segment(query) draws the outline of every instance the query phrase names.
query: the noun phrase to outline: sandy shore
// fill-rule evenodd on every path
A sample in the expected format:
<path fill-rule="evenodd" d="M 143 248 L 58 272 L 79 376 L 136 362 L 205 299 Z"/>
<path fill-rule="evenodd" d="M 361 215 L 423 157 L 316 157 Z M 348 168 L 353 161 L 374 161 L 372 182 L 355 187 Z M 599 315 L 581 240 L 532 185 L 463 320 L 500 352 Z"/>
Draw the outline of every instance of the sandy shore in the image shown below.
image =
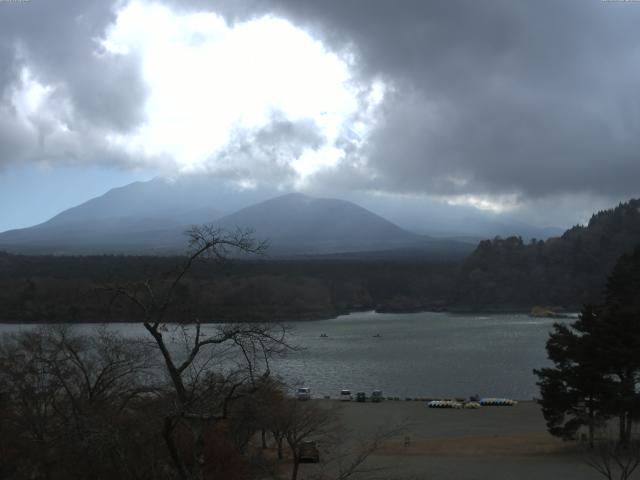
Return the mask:
<path fill-rule="evenodd" d="M 533 402 L 522 402 L 512 407 L 485 407 L 475 410 L 429 409 L 423 401 L 387 401 L 377 404 L 318 400 L 329 407 L 338 408 L 345 428 L 361 438 L 372 435 L 381 430 L 391 430 L 403 425 L 403 431 L 395 435 L 374 455 L 367 460 L 367 467 L 385 467 L 384 473 L 379 473 L 374 478 L 391 478 L 472 480 L 489 479 L 495 480 L 572 479 L 590 480 L 602 478 L 584 463 L 585 457 L 584 450 L 579 444 L 563 442 L 548 434 L 539 406 Z"/>

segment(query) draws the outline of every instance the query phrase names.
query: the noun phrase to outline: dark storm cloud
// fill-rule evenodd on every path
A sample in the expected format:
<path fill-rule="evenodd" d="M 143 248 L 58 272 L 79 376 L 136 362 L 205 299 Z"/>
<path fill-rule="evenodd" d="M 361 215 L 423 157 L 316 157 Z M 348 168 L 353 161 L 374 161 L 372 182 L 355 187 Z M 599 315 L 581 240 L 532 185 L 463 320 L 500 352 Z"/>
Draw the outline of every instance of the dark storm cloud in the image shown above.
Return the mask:
<path fill-rule="evenodd" d="M 640 90 L 640 4 L 632 2 L 572 1 L 439 1 L 405 0 L 400 2 L 327 0 L 321 2 L 294 0 L 252 1 L 218 3 L 218 10 L 235 20 L 272 12 L 307 28 L 337 51 L 352 49 L 357 54 L 359 74 L 366 78 L 382 77 L 396 89 L 385 101 L 383 121 L 369 143 L 367 175 L 358 175 L 350 164 L 334 175 L 322 174 L 325 181 L 350 179 L 354 187 L 441 194 L 489 194 L 516 193 L 530 198 L 569 192 L 596 192 L 607 195 L 637 195 L 640 176 Z"/>
<path fill-rule="evenodd" d="M 0 34 L 0 39 L 4 40 L 0 43 L 0 100 L 4 95 L 7 87 L 17 80 L 19 71 L 16 58 L 15 57 L 15 47 L 12 43 L 4 41 L 5 39 L 1 32 Z"/>
<path fill-rule="evenodd" d="M 212 166 L 212 172 L 219 177 L 240 181 L 250 181 L 258 185 L 277 186 L 294 183 L 297 174 L 290 163 L 301 156 L 305 150 L 310 149 L 316 150 L 325 144 L 325 139 L 317 125 L 313 121 L 305 119 L 294 121 L 290 121 L 278 114 L 274 114 L 266 126 L 251 130 L 239 130 L 234 134 L 226 147 L 208 164 Z"/>
<path fill-rule="evenodd" d="M 264 127 L 258 130 L 254 136 L 254 141 L 272 151 L 274 156 L 278 156 L 282 151 L 283 147 L 287 147 L 285 155 L 295 159 L 300 156 L 306 148 L 319 149 L 324 143 L 324 138 L 318 126 L 312 121 L 308 119 L 303 119 L 295 121 L 288 120 L 280 115 L 272 115 L 271 121 Z"/>
<path fill-rule="evenodd" d="M 355 53 L 355 75 L 367 82 L 379 77 L 392 87 L 381 107 L 380 121 L 363 150 L 343 138 L 347 158 L 338 170 L 319 173 L 313 186 L 436 195 L 516 194 L 529 199 L 572 193 L 621 198 L 639 194 L 640 157 L 640 2 L 604 2 L 599 0 L 533 1 L 499 0 L 424 1 L 354 0 L 166 0 L 176 10 L 216 11 L 233 22 L 268 14 L 282 16 L 303 27 L 338 53 Z M 0 2 L 0 163 L 48 158 L 126 163 L 130 161 L 106 142 L 107 134 L 130 132 L 142 119 L 145 91 L 136 57 L 103 53 L 96 41 L 114 20 L 114 12 L 121 2 L 33 0 L 29 2 Z M 315 127 L 277 119 L 263 130 L 239 133 L 218 157 L 220 169 L 232 176 L 282 182 L 294 180 L 295 174 L 287 162 L 306 149 L 322 144 Z M 53 114 L 32 120 L 35 130 L 26 129 L 17 122 L 9 100 L 27 65 L 36 79 L 56 89 L 46 108 Z M 63 135 L 51 133 L 60 117 L 71 130 Z"/>
<path fill-rule="evenodd" d="M 12 136 L 13 141 L 0 145 L 0 163 L 30 160 L 52 161 L 61 159 L 85 161 L 120 161 L 121 154 L 112 151 L 106 145 L 104 137 L 109 133 L 124 133 L 135 127 L 142 119 L 145 90 L 139 70 L 139 61 L 133 56 L 112 55 L 102 51 L 98 40 L 104 36 L 105 30 L 113 21 L 116 3 L 103 1 L 67 1 L 4 2 L 0 3 L 0 121 L 3 125 L 3 136 Z M 11 99 L 24 85 L 24 70 L 27 69 L 32 79 L 53 89 L 42 114 L 30 119 L 31 125 L 21 124 Z M 66 130 L 56 132 L 54 126 L 62 120 Z"/>

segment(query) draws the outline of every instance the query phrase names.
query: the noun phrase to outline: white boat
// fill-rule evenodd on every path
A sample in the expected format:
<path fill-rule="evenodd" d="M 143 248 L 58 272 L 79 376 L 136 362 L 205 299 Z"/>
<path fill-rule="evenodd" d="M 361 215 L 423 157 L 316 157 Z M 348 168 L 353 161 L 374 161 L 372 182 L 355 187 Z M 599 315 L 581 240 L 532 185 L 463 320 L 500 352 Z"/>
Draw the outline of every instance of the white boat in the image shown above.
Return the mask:
<path fill-rule="evenodd" d="M 463 403 L 453 400 L 433 400 L 427 403 L 429 408 L 448 408 L 459 409 L 463 407 Z"/>
<path fill-rule="evenodd" d="M 479 400 L 480 405 L 485 406 L 512 406 L 517 405 L 517 401 L 507 398 L 496 398 L 491 397 L 487 398 L 483 398 Z"/>

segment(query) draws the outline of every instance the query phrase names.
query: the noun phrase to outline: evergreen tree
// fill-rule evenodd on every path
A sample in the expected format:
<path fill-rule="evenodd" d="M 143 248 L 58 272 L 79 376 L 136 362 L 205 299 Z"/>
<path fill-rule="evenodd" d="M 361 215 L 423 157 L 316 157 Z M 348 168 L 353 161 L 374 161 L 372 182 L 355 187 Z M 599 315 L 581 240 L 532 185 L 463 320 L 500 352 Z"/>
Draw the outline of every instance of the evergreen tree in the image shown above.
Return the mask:
<path fill-rule="evenodd" d="M 632 422 L 640 417 L 640 250 L 640 246 L 630 255 L 625 255 L 620 258 L 608 280 L 605 301 L 597 328 L 599 355 L 606 360 L 606 369 L 602 372 L 613 382 L 614 392 L 609 407 L 610 413 L 619 417 L 619 439 L 621 444 L 628 444 L 631 439 Z"/>
<path fill-rule="evenodd" d="M 632 254 L 620 257 L 608 281 L 604 304 L 600 306 L 585 306 L 578 320 L 571 325 L 555 324 L 547 344 L 547 354 L 555 366 L 533 371 L 538 376 L 541 393 L 540 403 L 551 434 L 565 438 L 573 438 L 582 426 L 588 426 L 590 443 L 593 444 L 594 429 L 608 418 L 615 416 L 619 418 L 619 442 L 624 445 L 630 442 L 632 422 L 640 416 L 640 393 L 637 388 L 640 377 L 640 246 Z"/>
<path fill-rule="evenodd" d="M 597 352 L 597 339 L 591 335 L 590 329 L 597 314 L 593 307 L 587 305 L 582 311 L 580 319 L 569 326 L 562 324 L 555 324 L 547 344 L 548 357 L 556 366 L 533 371 L 539 378 L 541 397 L 540 402 L 549 432 L 553 435 L 566 439 L 574 438 L 579 429 L 584 426 L 588 427 L 590 445 L 593 445 L 595 428 L 609 416 L 608 409 L 612 387 L 611 381 L 601 373 L 602 369 Z"/>

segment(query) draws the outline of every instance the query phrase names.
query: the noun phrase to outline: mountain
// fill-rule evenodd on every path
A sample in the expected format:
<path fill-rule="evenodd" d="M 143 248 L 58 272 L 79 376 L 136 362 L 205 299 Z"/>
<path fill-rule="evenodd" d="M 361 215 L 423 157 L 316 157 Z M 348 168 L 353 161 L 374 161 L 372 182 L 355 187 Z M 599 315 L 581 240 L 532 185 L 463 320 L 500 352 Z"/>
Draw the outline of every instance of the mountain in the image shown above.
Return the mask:
<path fill-rule="evenodd" d="M 490 217 L 463 207 L 445 206 L 435 203 L 416 203 L 415 199 L 395 197 L 355 196 L 351 200 L 323 199 L 296 194 L 283 195 L 275 189 L 261 188 L 242 189 L 232 183 L 204 175 L 182 175 L 172 179 L 160 177 L 115 188 L 100 196 L 64 211 L 40 225 L 0 233 L 0 248 L 11 252 L 49 254 L 133 253 L 138 254 L 165 254 L 183 251 L 186 241 L 183 233 L 190 225 L 216 222 L 223 228 L 252 227 L 258 237 L 270 239 L 270 254 L 275 256 L 290 255 L 329 254 L 361 251 L 378 253 L 385 258 L 403 257 L 436 258 L 442 253 L 446 258 L 463 258 L 481 239 L 497 235 L 521 235 L 525 238 L 545 238 L 559 232 L 530 226 L 510 220 L 502 222 L 496 217 Z M 378 254 L 368 253 L 367 258 Z"/>
<path fill-rule="evenodd" d="M 91 254 L 134 253 L 141 254 L 166 253 L 175 246 L 180 238 L 174 230 L 179 228 L 176 223 L 168 219 L 125 217 L 122 218 L 99 219 L 76 223 L 52 224 L 47 223 L 28 228 L 8 231 L 0 234 L 0 249 L 10 252 L 37 254 Z"/>
<path fill-rule="evenodd" d="M 465 242 L 435 240 L 403 230 L 391 222 L 353 203 L 344 200 L 315 198 L 297 193 L 287 194 L 254 204 L 222 217 L 217 210 L 207 207 L 195 208 L 183 198 L 170 202 L 182 188 L 167 182 L 154 181 L 128 185 L 61 213 L 45 223 L 29 228 L 0 233 L 0 248 L 11 252 L 69 254 L 112 253 L 157 254 L 173 254 L 183 252 L 187 243 L 183 232 L 193 224 L 210 223 L 225 230 L 252 229 L 256 240 L 266 240 L 269 244 L 268 255 L 274 257 L 302 255 L 331 254 L 345 252 L 383 252 L 386 257 L 389 251 L 405 249 L 403 253 L 416 251 L 418 256 L 460 258 L 469 253 L 473 246 Z M 200 202 L 207 200 L 201 191 Z"/>
<path fill-rule="evenodd" d="M 601 294 L 604 290 L 606 278 L 621 255 L 632 252 L 640 243 L 640 199 L 633 199 L 614 208 L 594 214 L 586 226 L 578 225 L 566 231 L 562 236 L 542 241 L 525 243 L 520 237 L 498 238 L 482 241 L 473 253 L 466 260 L 460 272 L 452 302 L 476 310 L 482 309 L 505 308 L 520 309 L 537 305 L 548 306 L 563 305 L 578 309 L 584 303 L 599 303 Z"/>
<path fill-rule="evenodd" d="M 498 235 L 521 235 L 525 238 L 546 238 L 559 232 L 530 226 L 499 217 L 490 217 L 467 207 L 450 206 L 435 202 L 418 201 L 413 197 L 351 195 L 345 200 L 314 199 L 300 196 L 284 197 L 277 202 L 258 205 L 283 193 L 273 188 L 241 188 L 231 182 L 204 175 L 192 174 L 169 178 L 160 177 L 115 188 L 102 195 L 60 213 L 44 223 L 31 227 L 0 233 L 0 248 L 8 251 L 26 253 L 127 253 L 150 254 L 172 253 L 182 249 L 185 243 L 184 230 L 195 224 L 211 223 L 217 219 L 224 228 L 252 225 L 261 236 L 272 240 L 271 255 L 352 252 L 362 247 L 366 252 L 379 251 L 383 257 L 395 257 L 399 246 L 405 249 L 401 256 L 409 258 L 417 247 L 417 256 L 437 257 L 436 252 L 470 251 L 468 244 L 477 244 L 481 239 Z M 358 217 L 362 223 L 349 234 L 341 229 L 348 228 L 356 205 L 360 206 Z M 450 251 L 447 246 L 453 240 L 462 245 Z M 443 247 L 435 250 L 436 240 Z M 331 213 L 346 209 L 341 215 Z M 460 259 L 462 254 L 458 252 L 454 256 Z M 270 211 L 260 213 L 261 207 Z"/>
<path fill-rule="evenodd" d="M 268 239 L 270 246 L 270 253 L 322 253 L 346 251 L 369 250 L 404 246 L 421 242 L 423 237 L 406 231 L 385 219 L 351 202 L 335 199 L 315 198 L 298 193 L 291 193 L 256 204 L 224 217 L 213 223 L 226 230 L 233 230 L 237 228 L 251 228 L 258 239 Z"/>
<path fill-rule="evenodd" d="M 10 251 L 25 253 L 130 253 L 167 253 L 185 245 L 185 236 L 181 233 L 191 225 L 209 223 L 229 212 L 268 197 L 269 191 L 257 190 L 239 193 L 227 184 L 213 180 L 208 177 L 182 176 L 174 180 L 158 177 L 146 182 L 136 182 L 110 190 L 104 194 L 60 213 L 44 223 L 28 228 L 11 230 L 0 234 L 0 248 Z"/>
<path fill-rule="evenodd" d="M 184 224 L 209 222 L 223 215 L 274 196 L 275 192 L 271 190 L 239 190 L 226 183 L 207 176 L 184 175 L 174 179 L 170 178 L 158 177 L 148 181 L 136 182 L 110 190 L 104 194 L 60 213 L 42 225 L 57 225 L 79 223 L 101 219 L 127 218 L 156 219 Z"/>

